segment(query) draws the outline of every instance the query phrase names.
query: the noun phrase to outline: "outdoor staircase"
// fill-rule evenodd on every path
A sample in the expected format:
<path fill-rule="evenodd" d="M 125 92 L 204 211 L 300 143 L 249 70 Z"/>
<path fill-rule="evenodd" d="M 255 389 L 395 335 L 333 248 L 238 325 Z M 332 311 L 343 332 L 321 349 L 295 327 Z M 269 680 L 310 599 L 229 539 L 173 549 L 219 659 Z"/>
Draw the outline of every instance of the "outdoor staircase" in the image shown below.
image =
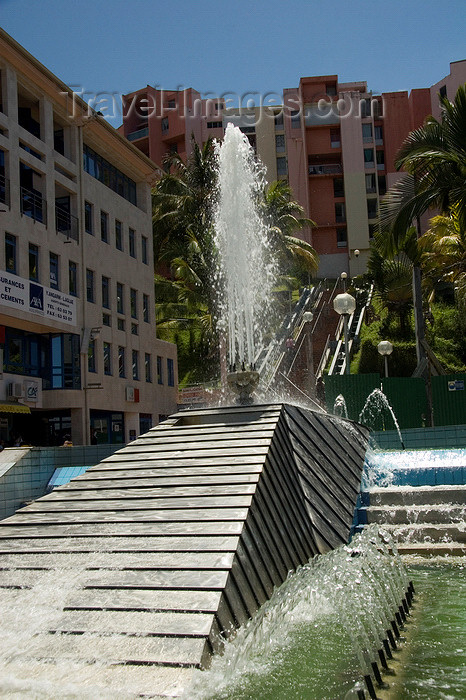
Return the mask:
<path fill-rule="evenodd" d="M 389 488 L 377 488 L 361 494 L 361 506 L 358 510 L 359 527 L 370 523 L 382 524 L 392 535 L 397 543 L 399 553 L 403 555 L 432 556 L 466 556 L 466 485 L 442 485 L 440 486 L 412 486 Z"/>

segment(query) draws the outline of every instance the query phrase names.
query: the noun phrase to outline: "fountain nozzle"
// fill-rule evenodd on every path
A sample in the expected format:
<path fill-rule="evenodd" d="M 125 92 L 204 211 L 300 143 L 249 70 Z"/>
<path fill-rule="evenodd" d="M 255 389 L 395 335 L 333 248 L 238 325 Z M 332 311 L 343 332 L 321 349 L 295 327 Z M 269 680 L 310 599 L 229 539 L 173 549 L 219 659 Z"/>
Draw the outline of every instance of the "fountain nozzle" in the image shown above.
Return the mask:
<path fill-rule="evenodd" d="M 259 382 L 259 373 L 253 369 L 249 370 L 243 370 L 241 371 L 234 371 L 229 373 L 227 377 L 228 386 L 237 396 L 237 403 L 241 405 L 248 405 L 253 404 L 252 395 Z"/>

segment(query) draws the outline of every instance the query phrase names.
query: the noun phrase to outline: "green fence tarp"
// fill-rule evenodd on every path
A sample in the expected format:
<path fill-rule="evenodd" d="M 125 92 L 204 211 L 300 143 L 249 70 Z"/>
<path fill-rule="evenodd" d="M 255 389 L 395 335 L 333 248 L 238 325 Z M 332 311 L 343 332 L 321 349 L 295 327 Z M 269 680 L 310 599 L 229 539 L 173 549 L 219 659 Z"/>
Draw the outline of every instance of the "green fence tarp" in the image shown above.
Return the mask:
<path fill-rule="evenodd" d="M 389 377 L 382 380 L 382 389 L 387 398 L 389 403 L 393 410 L 398 422 L 400 428 L 413 428 L 424 427 L 429 424 L 429 416 L 426 389 L 424 379 L 420 378 L 406 377 Z"/>
<path fill-rule="evenodd" d="M 449 425 L 460 425 L 466 423 L 466 374 L 462 373 L 437 376 L 431 377 L 434 420 L 434 426 Z"/>
<path fill-rule="evenodd" d="M 380 377 L 378 373 L 370 374 L 346 375 L 332 375 L 325 377 L 325 390 L 327 410 L 331 413 L 334 413 L 335 401 L 340 394 L 344 397 L 348 414 L 348 418 L 357 421 L 368 397 L 374 389 L 380 388 Z"/>

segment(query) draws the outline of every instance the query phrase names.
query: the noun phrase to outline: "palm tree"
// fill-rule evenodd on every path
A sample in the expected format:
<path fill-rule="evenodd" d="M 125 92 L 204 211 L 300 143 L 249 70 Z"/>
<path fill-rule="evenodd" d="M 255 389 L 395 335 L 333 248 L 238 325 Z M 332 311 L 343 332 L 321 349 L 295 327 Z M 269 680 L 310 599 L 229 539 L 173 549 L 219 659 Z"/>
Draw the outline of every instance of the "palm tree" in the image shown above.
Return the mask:
<path fill-rule="evenodd" d="M 419 247 L 422 254 L 422 265 L 426 279 L 432 283 L 438 280 L 451 283 L 455 285 L 457 305 L 463 312 L 466 308 L 466 229 L 461 226 L 456 207 L 452 207 L 449 216 L 439 215 L 431 219 L 429 230 L 420 238 Z M 462 319 L 465 314 L 461 314 Z"/>
<path fill-rule="evenodd" d="M 424 125 L 410 133 L 400 149 L 395 162 L 397 169 L 405 168 L 406 173 L 387 193 L 380 207 L 380 230 L 384 236 L 385 253 L 392 256 L 397 254 L 406 231 L 416 222 L 417 236 L 421 236 L 420 216 L 430 209 L 438 208 L 442 214 L 450 215 L 452 207 L 456 207 L 460 225 L 464 230 L 466 221 L 466 86 L 460 86 L 452 104 L 446 97 L 440 97 L 441 121 L 431 116 L 426 119 Z M 413 287 L 418 365 L 426 359 L 424 346 L 425 336 L 425 327 L 422 309 L 421 273 L 418 265 L 413 266 Z"/>
<path fill-rule="evenodd" d="M 214 143 L 211 138 L 201 147 L 192 139 L 192 152 L 185 164 L 178 154 L 172 154 L 165 159 L 164 164 L 168 171 L 157 184 L 152 194 L 154 250 L 156 269 L 163 273 L 170 273 L 173 287 L 178 301 L 186 304 L 189 309 L 205 307 L 210 315 L 213 307 L 212 274 L 214 253 L 213 244 L 212 217 L 214 202 L 213 193 L 216 181 L 216 159 Z"/>
<path fill-rule="evenodd" d="M 399 240 L 407 229 L 423 214 L 430 209 L 436 208 L 448 216 L 454 206 L 461 228 L 466 228 L 466 84 L 458 89 L 453 104 L 445 97 L 440 97 L 441 121 L 429 116 L 423 125 L 409 134 L 397 155 L 395 166 L 399 169 L 404 168 L 406 173 L 387 193 L 381 204 L 380 211 L 381 230 L 386 234 L 387 250 L 396 251 Z"/>
<path fill-rule="evenodd" d="M 309 243 L 293 235 L 298 231 L 315 226 L 314 222 L 304 216 L 304 209 L 299 203 L 293 200 L 291 188 L 285 180 L 278 180 L 273 182 L 266 188 L 262 205 L 264 217 L 269 226 L 273 249 L 280 259 L 282 268 L 289 269 L 294 266 L 300 271 L 312 275 L 318 270 L 318 256 L 315 250 Z"/>

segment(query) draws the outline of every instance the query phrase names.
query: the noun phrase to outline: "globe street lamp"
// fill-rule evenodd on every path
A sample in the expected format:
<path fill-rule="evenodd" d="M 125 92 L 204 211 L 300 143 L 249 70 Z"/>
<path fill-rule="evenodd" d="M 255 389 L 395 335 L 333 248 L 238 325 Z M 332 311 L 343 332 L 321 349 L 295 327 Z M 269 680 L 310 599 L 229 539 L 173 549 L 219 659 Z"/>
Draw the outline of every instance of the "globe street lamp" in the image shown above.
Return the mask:
<path fill-rule="evenodd" d="M 393 344 L 389 341 L 380 341 L 377 347 L 379 354 L 384 357 L 385 369 L 385 377 L 388 377 L 388 357 L 393 351 Z"/>
<path fill-rule="evenodd" d="M 346 374 L 350 374 L 349 356 L 348 333 L 348 318 L 356 310 L 356 301 L 349 293 L 345 292 L 345 293 L 336 295 L 333 303 L 334 309 L 338 314 L 343 316 L 344 330 L 345 354 L 345 370 Z"/>

